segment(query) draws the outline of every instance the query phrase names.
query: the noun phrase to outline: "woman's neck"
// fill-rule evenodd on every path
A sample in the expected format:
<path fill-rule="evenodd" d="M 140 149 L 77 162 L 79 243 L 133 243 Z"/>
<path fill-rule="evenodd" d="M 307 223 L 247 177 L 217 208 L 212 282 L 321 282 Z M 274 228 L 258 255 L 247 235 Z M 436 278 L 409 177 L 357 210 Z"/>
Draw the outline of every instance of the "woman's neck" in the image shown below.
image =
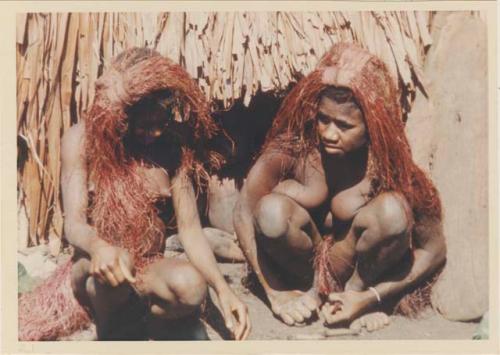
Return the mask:
<path fill-rule="evenodd" d="M 334 180 L 339 180 L 343 181 L 348 180 L 351 182 L 356 183 L 360 181 L 365 177 L 368 163 L 368 145 L 358 149 L 343 156 L 333 156 L 322 152 L 322 159 L 325 170 L 326 173 L 334 178 Z"/>

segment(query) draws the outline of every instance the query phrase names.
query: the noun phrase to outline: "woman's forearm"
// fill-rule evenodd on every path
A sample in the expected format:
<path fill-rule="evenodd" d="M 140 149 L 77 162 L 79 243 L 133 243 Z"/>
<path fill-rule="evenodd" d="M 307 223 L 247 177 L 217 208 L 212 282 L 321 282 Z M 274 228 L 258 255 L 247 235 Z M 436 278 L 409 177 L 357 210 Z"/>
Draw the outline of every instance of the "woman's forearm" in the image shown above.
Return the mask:
<path fill-rule="evenodd" d="M 199 230 L 190 232 L 188 231 L 179 233 L 179 238 L 190 261 L 200 272 L 204 277 L 209 285 L 217 292 L 219 292 L 229 287 L 218 267 L 216 260 L 201 227 Z"/>
<path fill-rule="evenodd" d="M 437 268 L 443 264 L 445 260 L 445 252 L 432 252 L 422 249 L 417 249 L 414 253 L 414 262 L 408 274 L 401 279 L 394 281 L 384 281 L 378 284 L 374 287 L 382 300 L 389 298 L 404 291 L 420 282 L 437 270 Z M 374 292 L 372 302 L 378 302 Z"/>
<path fill-rule="evenodd" d="M 272 273 L 267 266 L 266 261 L 259 258 L 255 236 L 255 232 L 252 215 L 248 206 L 246 206 L 244 202 L 240 201 L 235 205 L 234 222 L 234 226 L 237 237 L 244 254 L 262 286 L 267 294 L 274 291 L 279 288 L 279 281 Z"/>
<path fill-rule="evenodd" d="M 177 223 L 179 239 L 190 261 L 199 271 L 204 277 L 209 285 L 218 292 L 229 287 L 222 275 L 218 267 L 214 256 L 207 239 L 202 229 L 196 203 L 196 197 L 192 183 L 186 171 L 180 170 L 174 177 L 172 181 L 172 194 L 173 202 Z"/>
<path fill-rule="evenodd" d="M 102 242 L 104 243 L 104 241 L 98 237 L 94 227 L 90 226 L 89 224 L 69 221 L 65 221 L 64 231 L 66 240 L 74 247 L 90 255 L 93 249 L 97 243 Z"/>

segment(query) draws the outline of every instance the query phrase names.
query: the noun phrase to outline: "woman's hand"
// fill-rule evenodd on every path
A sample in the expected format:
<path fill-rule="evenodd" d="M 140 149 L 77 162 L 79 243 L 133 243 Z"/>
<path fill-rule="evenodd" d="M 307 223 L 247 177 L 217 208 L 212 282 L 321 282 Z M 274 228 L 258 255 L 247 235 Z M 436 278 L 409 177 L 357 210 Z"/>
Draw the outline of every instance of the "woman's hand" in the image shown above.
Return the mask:
<path fill-rule="evenodd" d="M 330 325 L 346 322 L 351 322 L 361 315 L 370 305 L 370 299 L 372 295 L 366 291 L 355 291 L 349 290 L 341 293 L 332 293 L 328 296 L 328 300 L 321 308 L 321 314 L 325 320 L 326 323 Z"/>
<path fill-rule="evenodd" d="M 218 306 L 222 313 L 226 326 L 230 331 L 232 333 L 235 340 L 245 340 L 248 336 L 251 329 L 250 320 L 247 307 L 228 287 L 217 293 L 219 301 Z"/>
<path fill-rule="evenodd" d="M 90 274 L 98 279 L 101 283 L 110 285 L 115 287 L 123 283 L 125 280 L 130 283 L 135 283 L 135 279 L 132 274 L 133 266 L 132 256 L 124 249 L 117 247 L 111 245 L 102 240 L 98 240 L 92 244 L 90 255 L 91 261 Z"/>

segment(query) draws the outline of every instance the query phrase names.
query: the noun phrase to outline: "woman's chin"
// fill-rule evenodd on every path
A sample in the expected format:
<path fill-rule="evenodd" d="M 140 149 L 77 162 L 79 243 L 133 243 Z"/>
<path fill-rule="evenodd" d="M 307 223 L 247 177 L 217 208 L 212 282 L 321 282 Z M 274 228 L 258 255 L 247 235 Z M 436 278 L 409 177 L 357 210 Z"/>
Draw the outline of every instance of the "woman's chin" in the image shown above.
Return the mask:
<path fill-rule="evenodd" d="M 323 149 L 326 154 L 331 156 L 340 157 L 344 156 L 345 154 L 345 152 L 341 149 L 337 147 L 331 147 L 323 145 Z"/>

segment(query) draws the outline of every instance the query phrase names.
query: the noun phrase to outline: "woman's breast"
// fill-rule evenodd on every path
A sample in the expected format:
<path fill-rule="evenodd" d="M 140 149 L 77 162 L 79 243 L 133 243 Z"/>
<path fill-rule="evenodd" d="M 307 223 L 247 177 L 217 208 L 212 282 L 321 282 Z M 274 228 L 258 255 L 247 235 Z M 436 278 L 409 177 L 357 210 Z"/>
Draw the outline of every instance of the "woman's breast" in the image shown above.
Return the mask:
<path fill-rule="evenodd" d="M 167 198 L 171 196 L 171 186 L 170 179 L 169 175 L 166 170 L 162 168 L 151 167 L 149 168 L 139 168 L 140 175 L 144 178 L 145 184 L 145 188 L 149 190 L 149 193 L 151 193 L 158 198 Z"/>
<path fill-rule="evenodd" d="M 350 222 L 358 212 L 369 200 L 370 184 L 368 180 L 363 180 L 358 184 L 346 189 L 341 190 L 333 196 L 330 206 L 333 219 L 333 223 L 338 222 Z"/>

